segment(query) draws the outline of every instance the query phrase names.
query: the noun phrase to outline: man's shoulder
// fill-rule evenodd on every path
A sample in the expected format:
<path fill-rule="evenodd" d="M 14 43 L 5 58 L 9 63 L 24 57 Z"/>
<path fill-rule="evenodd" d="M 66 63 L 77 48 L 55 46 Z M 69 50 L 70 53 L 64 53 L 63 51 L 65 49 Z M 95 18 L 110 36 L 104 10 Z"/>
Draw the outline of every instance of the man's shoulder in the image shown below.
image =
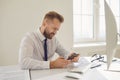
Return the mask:
<path fill-rule="evenodd" d="M 36 35 L 36 32 L 26 32 L 24 35 L 23 40 L 29 39 L 30 40 L 34 39 Z"/>

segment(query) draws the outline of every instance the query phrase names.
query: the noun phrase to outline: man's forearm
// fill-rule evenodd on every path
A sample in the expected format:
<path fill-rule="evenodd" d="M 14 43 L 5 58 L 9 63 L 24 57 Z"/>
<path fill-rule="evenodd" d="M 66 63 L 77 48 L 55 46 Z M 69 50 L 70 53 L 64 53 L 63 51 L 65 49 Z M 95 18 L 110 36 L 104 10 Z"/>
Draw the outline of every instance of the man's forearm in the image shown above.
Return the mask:
<path fill-rule="evenodd" d="M 51 69 L 55 68 L 54 61 L 50 61 L 50 69 Z"/>
<path fill-rule="evenodd" d="M 28 58 L 24 58 L 26 59 L 22 59 L 20 62 L 20 65 L 22 69 L 46 69 L 50 68 L 50 65 L 49 67 L 50 63 L 49 61 L 39 61 L 34 59 Z"/>

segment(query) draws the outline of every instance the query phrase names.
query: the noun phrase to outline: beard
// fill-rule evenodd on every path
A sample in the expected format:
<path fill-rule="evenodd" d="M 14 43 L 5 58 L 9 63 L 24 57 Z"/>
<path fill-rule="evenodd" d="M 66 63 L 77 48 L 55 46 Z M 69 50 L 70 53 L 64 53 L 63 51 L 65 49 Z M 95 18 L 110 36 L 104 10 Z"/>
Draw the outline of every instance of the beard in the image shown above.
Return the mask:
<path fill-rule="evenodd" d="M 51 39 L 52 39 L 55 34 L 54 33 L 50 33 L 46 30 L 45 29 L 44 33 L 43 33 L 46 38 Z"/>

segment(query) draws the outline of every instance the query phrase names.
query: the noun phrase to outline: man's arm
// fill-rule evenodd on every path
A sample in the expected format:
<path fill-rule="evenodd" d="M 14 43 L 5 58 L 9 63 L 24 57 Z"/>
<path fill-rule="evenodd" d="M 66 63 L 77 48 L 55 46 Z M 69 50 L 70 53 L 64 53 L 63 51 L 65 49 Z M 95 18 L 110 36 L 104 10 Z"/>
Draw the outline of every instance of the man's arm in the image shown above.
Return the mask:
<path fill-rule="evenodd" d="M 56 53 L 57 53 L 61 56 L 62 56 L 66 59 L 67 59 L 70 52 L 65 49 L 55 37 L 56 45 Z"/>
<path fill-rule="evenodd" d="M 69 52 L 65 49 L 64 48 L 56 38 L 56 44 L 57 46 L 56 51 L 59 55 L 65 57 L 63 58 L 68 59 L 68 57 L 72 55 L 73 54 L 75 53 L 71 53 Z M 79 55 L 75 57 L 72 59 L 70 60 L 73 62 L 77 62 L 79 60 L 80 54 Z"/>

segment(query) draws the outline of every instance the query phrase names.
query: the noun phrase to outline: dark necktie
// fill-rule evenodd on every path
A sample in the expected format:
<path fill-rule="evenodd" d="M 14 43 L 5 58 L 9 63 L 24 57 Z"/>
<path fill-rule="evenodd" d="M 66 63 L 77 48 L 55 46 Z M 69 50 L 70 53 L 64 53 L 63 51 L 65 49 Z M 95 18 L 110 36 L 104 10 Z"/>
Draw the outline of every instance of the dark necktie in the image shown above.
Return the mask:
<path fill-rule="evenodd" d="M 44 60 L 47 61 L 47 37 L 44 41 Z"/>

